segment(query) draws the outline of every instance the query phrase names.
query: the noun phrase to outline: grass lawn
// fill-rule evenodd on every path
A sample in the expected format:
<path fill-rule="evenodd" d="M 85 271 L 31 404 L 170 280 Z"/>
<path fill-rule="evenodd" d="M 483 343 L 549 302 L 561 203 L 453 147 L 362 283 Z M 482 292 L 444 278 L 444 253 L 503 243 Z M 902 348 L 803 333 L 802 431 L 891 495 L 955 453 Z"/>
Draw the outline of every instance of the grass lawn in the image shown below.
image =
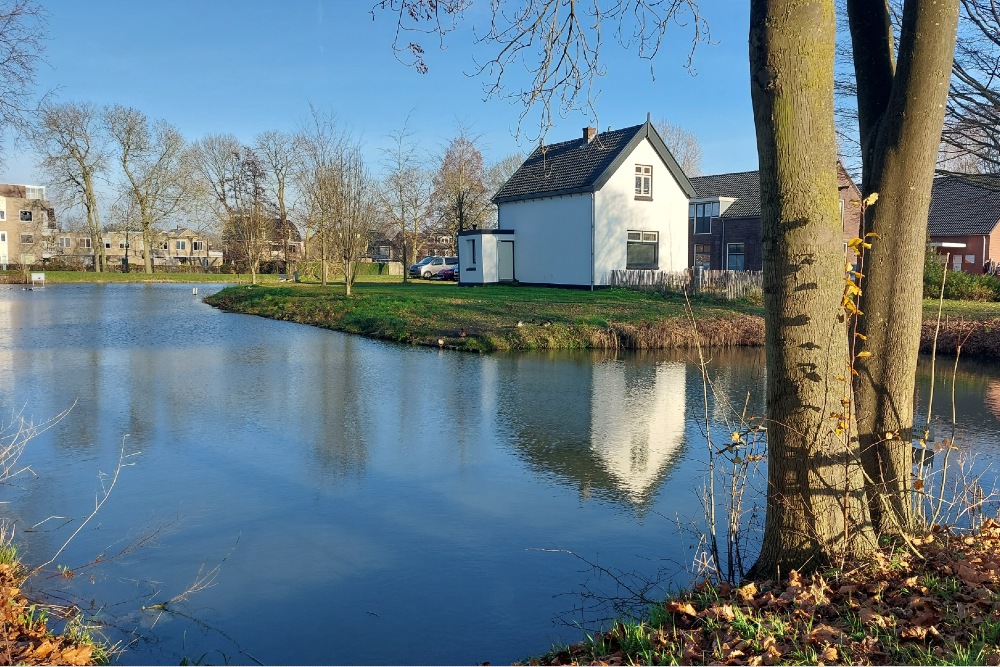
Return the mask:
<path fill-rule="evenodd" d="M 483 351 L 507 349 L 643 347 L 650 348 L 683 346 L 695 340 L 682 297 L 657 295 L 616 289 L 592 291 L 503 285 L 492 285 L 470 288 L 448 283 L 417 281 L 407 283 L 367 282 L 355 284 L 353 297 L 345 298 L 343 285 L 326 286 L 295 284 L 279 286 L 229 288 L 205 300 L 223 309 L 310 324 L 395 341 Z M 710 337 L 716 345 L 760 344 L 760 306 L 696 298 L 692 303 L 700 334 Z"/>
<path fill-rule="evenodd" d="M 942 304 L 942 317 L 956 318 L 955 317 L 980 320 L 985 319 L 1000 318 L 1000 303 L 994 302 L 980 302 L 966 301 L 944 300 Z M 924 319 L 936 319 L 938 310 L 938 299 L 925 299 L 923 305 Z"/>

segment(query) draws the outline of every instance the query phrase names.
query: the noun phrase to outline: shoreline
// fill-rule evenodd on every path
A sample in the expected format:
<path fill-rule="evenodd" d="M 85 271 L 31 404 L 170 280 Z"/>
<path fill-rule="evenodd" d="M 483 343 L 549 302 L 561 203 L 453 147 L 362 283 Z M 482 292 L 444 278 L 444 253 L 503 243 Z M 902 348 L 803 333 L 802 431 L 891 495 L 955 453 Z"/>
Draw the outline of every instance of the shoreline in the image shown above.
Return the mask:
<path fill-rule="evenodd" d="M 437 296 L 434 286 L 425 290 L 431 297 L 407 308 L 371 293 L 349 299 L 329 290 L 319 294 L 307 287 L 240 287 L 225 289 L 203 300 L 222 311 L 272 318 L 405 344 L 475 352 L 575 349 L 630 350 L 754 347 L 764 347 L 764 320 L 760 308 L 741 303 L 728 304 L 714 300 L 691 302 L 692 325 L 681 300 L 643 295 L 634 299 L 632 312 L 619 317 L 603 312 L 601 302 L 591 304 L 592 312 L 575 312 L 576 318 L 562 317 L 552 303 L 508 300 L 502 304 L 505 318 L 484 310 L 481 288 L 461 288 L 457 297 L 452 290 Z M 937 337 L 937 354 L 953 356 L 961 349 L 961 357 L 983 360 L 1000 360 L 1000 316 L 983 318 L 950 315 L 943 317 Z M 937 324 L 936 317 L 923 320 L 920 353 L 932 353 Z M 428 311 L 441 305 L 441 317 L 436 321 Z M 657 302 L 674 305 L 673 309 L 657 308 Z M 386 311 L 381 318 L 370 312 L 381 308 Z"/>

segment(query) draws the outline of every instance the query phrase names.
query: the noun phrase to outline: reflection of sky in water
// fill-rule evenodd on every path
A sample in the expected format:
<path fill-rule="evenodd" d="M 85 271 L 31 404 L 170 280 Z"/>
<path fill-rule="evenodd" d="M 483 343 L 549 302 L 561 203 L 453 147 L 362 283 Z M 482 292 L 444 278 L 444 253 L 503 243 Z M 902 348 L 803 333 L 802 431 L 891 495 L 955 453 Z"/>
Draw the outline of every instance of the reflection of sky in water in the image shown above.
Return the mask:
<path fill-rule="evenodd" d="M 0 368 L 4 413 L 20 407 L 37 421 L 77 403 L 65 421 L 31 443 L 25 461 L 37 474 L 4 489 L 2 512 L 15 519 L 30 559 L 44 560 L 62 543 L 67 530 L 23 531 L 51 514 L 70 518 L 70 531 L 92 504 L 99 472 L 112 470 L 124 433 L 127 450 L 139 452 L 90 531 L 86 529 L 59 561 L 72 567 L 156 531 L 158 539 L 93 571 L 96 579 L 50 580 L 68 596 L 116 602 L 122 626 L 153 624 L 137 610 L 147 592 L 164 598 L 188 587 L 202 567 L 224 563 L 215 585 L 194 597 L 186 612 L 216 628 L 264 663 L 436 663 L 509 662 L 546 649 L 551 642 L 579 640 L 579 631 L 552 628 L 552 618 L 574 604 L 564 597 L 588 578 L 574 559 L 536 549 L 568 549 L 613 570 L 651 572 L 667 564 L 678 572 L 691 560 L 692 536 L 678 532 L 674 520 L 698 517 L 704 473 L 706 412 L 713 439 L 727 443 L 739 412 L 763 413 L 763 356 L 760 350 L 711 352 L 708 409 L 699 370 L 686 353 L 551 353 L 475 355 L 387 344 L 282 322 L 222 313 L 205 306 L 185 285 L 52 286 L 31 292 L 0 287 Z M 157 619 L 155 644 L 140 643 L 124 661 L 172 664 L 220 650 L 236 662 L 247 659 L 229 639 L 177 616 Z M 994 399 L 998 375 L 980 368 L 956 383 L 959 421 L 980 450 L 995 455 L 1000 437 Z M 951 382 L 938 382 L 935 414 L 950 413 Z M 440 627 L 457 629 L 441 643 Z"/>

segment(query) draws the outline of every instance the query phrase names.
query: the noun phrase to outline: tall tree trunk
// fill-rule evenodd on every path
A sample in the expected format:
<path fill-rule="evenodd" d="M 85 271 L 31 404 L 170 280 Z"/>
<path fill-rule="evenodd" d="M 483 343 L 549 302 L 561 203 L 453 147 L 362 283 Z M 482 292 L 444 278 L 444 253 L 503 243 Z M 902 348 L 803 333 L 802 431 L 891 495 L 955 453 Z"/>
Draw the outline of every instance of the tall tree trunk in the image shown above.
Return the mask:
<path fill-rule="evenodd" d="M 864 196 L 877 192 L 878 200 L 866 209 L 864 231 L 877 233 L 862 259 L 862 316 L 857 325 L 873 355 L 856 361 L 856 407 L 863 464 L 869 482 L 868 493 L 872 522 L 879 533 L 901 533 L 911 528 L 910 478 L 912 466 L 913 399 L 922 315 L 923 269 L 930 195 L 950 80 L 958 16 L 958 0 L 906 1 L 903 13 L 899 55 L 894 72 L 891 24 L 887 4 L 870 0 L 848 0 L 848 7 L 858 89 L 859 126 L 862 146 Z"/>
<path fill-rule="evenodd" d="M 847 328 L 841 304 L 843 293 L 842 231 L 837 198 L 836 148 L 833 112 L 833 70 L 835 27 L 834 0 L 752 0 L 750 24 L 750 75 L 760 167 L 763 228 L 767 385 L 768 453 L 768 499 L 762 550 L 750 576 L 764 576 L 797 568 L 821 566 L 841 555 L 859 555 L 871 549 L 874 539 L 868 516 L 856 438 L 837 427 L 851 419 L 830 416 L 845 409 L 842 402 L 850 396 Z"/>
<path fill-rule="evenodd" d="M 154 241 L 154 237 L 152 233 L 152 229 L 143 224 L 142 229 L 142 238 L 145 251 L 144 254 L 144 269 L 147 274 L 152 274 L 154 270 L 153 256 L 151 251 Z"/>

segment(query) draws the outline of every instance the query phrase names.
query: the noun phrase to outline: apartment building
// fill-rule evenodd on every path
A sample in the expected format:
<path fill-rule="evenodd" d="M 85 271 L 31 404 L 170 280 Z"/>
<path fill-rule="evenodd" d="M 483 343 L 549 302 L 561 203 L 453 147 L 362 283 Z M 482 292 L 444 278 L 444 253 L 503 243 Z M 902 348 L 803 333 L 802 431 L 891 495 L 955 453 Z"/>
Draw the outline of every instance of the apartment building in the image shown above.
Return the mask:
<path fill-rule="evenodd" d="M 54 235 L 59 230 L 53 210 L 46 200 L 44 186 L 8 184 L 0 184 L 0 268 L 5 268 L 7 264 L 32 264 L 38 261 L 55 247 Z"/>

